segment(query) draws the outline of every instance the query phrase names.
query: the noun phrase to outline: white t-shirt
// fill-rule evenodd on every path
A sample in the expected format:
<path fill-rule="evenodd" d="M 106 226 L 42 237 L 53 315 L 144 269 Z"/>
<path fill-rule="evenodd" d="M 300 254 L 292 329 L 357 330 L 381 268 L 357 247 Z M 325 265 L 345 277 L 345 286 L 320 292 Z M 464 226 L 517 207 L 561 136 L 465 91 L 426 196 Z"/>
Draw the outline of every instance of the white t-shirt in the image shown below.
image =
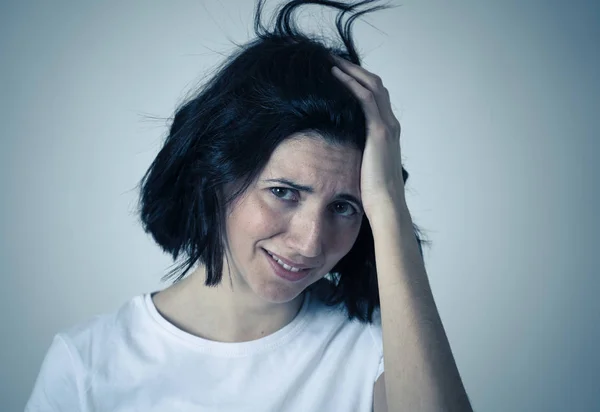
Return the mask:
<path fill-rule="evenodd" d="M 357 320 L 349 321 L 340 307 L 328 307 L 307 293 L 300 311 L 290 323 L 271 335 L 252 341 L 231 343 L 210 341 L 187 333 L 171 324 L 158 313 L 149 293 L 132 299 L 112 314 L 98 316 L 65 332 L 56 335 L 45 358 L 25 411 L 84 411 L 88 412 L 157 411 L 171 412 L 246 411 L 259 412 L 372 411 L 373 385 L 383 371 L 382 337 L 380 311 L 376 310 L 373 324 L 362 324 Z"/>

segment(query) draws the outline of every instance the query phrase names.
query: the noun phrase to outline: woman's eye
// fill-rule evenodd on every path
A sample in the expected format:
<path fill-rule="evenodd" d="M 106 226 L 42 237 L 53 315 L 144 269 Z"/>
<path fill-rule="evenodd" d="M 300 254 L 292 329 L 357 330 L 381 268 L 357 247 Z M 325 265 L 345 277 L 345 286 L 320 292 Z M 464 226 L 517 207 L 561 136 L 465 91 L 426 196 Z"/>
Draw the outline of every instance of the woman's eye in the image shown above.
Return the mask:
<path fill-rule="evenodd" d="M 271 193 L 276 197 L 284 201 L 298 201 L 298 195 L 296 190 L 283 187 L 274 187 L 270 189 Z M 345 202 L 338 202 L 332 205 L 333 212 L 337 215 L 345 217 L 350 217 L 356 215 L 358 212 L 356 207 L 349 203 Z"/>
<path fill-rule="evenodd" d="M 295 196 L 293 196 L 294 192 L 290 189 L 282 187 L 275 187 L 270 189 L 273 194 L 278 198 L 285 200 L 294 200 Z"/>
<path fill-rule="evenodd" d="M 357 213 L 356 209 L 350 204 L 349 203 L 339 202 L 341 203 L 336 203 L 333 207 L 335 213 L 340 215 L 347 216 L 352 216 Z"/>

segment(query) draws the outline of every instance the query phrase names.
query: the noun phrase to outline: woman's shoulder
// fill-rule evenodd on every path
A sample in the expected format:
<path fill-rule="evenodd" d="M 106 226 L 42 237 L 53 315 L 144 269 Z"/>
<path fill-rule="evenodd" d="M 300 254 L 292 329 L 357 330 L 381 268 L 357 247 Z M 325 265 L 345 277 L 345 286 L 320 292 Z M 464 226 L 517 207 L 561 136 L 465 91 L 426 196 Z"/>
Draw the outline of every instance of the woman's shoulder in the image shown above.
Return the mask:
<path fill-rule="evenodd" d="M 115 335 L 126 330 L 131 329 L 139 319 L 143 311 L 144 301 L 145 295 L 139 295 L 131 298 L 126 301 L 114 311 L 102 313 L 75 324 L 57 333 L 56 336 L 63 341 L 71 351 L 84 352 L 92 348 L 97 347 L 108 340 L 114 339 Z"/>
<path fill-rule="evenodd" d="M 361 321 L 356 317 L 349 318 L 348 310 L 344 302 L 333 304 L 326 303 L 320 298 L 316 296 L 312 296 L 310 307 L 311 324 L 318 326 L 326 325 L 329 330 L 345 331 L 344 334 L 363 335 L 369 335 L 378 349 L 382 349 L 382 340 L 381 317 L 379 307 L 375 308 L 370 322 Z"/>
<path fill-rule="evenodd" d="M 89 388 L 90 382 L 87 377 L 93 376 L 95 372 L 99 370 L 113 354 L 119 351 L 119 340 L 129 333 L 135 333 L 136 322 L 144 301 L 144 296 L 137 296 L 130 299 L 113 312 L 100 314 L 78 323 L 55 334 L 50 346 L 46 353 L 31 395 L 26 407 L 26 411 L 46 410 L 50 404 L 55 405 L 56 410 L 78 410 L 80 405 L 80 395 Z"/>

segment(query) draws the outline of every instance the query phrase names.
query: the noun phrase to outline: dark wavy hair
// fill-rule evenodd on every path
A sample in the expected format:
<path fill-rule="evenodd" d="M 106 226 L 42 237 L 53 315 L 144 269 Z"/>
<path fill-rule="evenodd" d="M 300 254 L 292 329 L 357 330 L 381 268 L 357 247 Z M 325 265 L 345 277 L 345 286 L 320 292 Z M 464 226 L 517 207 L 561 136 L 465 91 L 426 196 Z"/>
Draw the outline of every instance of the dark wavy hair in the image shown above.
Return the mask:
<path fill-rule="evenodd" d="M 204 264 L 207 270 L 205 286 L 216 286 L 221 282 L 225 247 L 224 226 L 227 206 L 243 193 L 261 172 L 276 147 L 292 135 L 301 132 L 318 136 L 330 143 L 347 145 L 363 152 L 366 138 L 365 115 L 357 98 L 330 73 L 334 54 L 359 65 L 361 60 L 355 48 L 351 34 L 352 21 L 365 13 L 391 7 L 386 5 L 357 11 L 361 7 L 375 1 L 371 0 L 349 3 L 320 0 L 293 0 L 277 8 L 274 28 L 269 31 L 261 23 L 263 0 L 257 0 L 254 27 L 256 39 L 238 48 L 195 95 L 176 110 L 166 141 L 140 182 L 140 216 L 145 231 L 150 234 L 160 247 L 180 263 L 163 278 L 178 281 L 198 262 Z M 376 272 L 373 235 L 368 220 L 364 216 L 357 240 L 348 254 L 344 256 L 326 276 L 308 287 L 316 297 L 329 306 L 344 304 L 349 319 L 357 318 L 362 322 L 372 322 L 373 311 L 380 305 Z M 331 46 L 322 38 L 312 38 L 298 31 L 291 17 L 299 5 L 316 4 L 337 9 L 336 27 L 342 42 Z M 237 189 L 224 199 L 224 185 L 235 184 Z M 415 233 L 422 255 L 420 229 L 415 226 Z M 403 178 L 405 182 L 410 174 L 403 168 Z M 349 12 L 351 16 L 343 23 L 344 18 Z"/>

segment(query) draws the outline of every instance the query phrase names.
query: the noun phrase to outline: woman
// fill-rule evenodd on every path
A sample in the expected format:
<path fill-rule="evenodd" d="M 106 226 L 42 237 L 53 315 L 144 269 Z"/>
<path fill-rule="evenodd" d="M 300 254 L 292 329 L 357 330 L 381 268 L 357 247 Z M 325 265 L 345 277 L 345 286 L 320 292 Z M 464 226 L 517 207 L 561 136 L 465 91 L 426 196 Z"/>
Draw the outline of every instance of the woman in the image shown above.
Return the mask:
<path fill-rule="evenodd" d="M 389 96 L 378 77 L 362 68 L 349 33 L 353 19 L 362 14 L 385 7 L 380 6 L 354 13 L 344 30 L 342 17 L 370 1 L 352 5 L 323 1 L 291 1 L 280 10 L 272 33 L 261 25 L 262 1 L 258 1 L 255 22 L 256 39 L 230 58 L 199 94 L 176 112 L 167 140 L 142 180 L 140 213 L 144 228 L 180 265 L 168 275 L 176 281 L 164 290 L 134 298 L 117 311 L 57 334 L 47 354 L 26 411 L 422 411 L 471 410 L 430 290 L 422 257 L 420 239 L 405 202 L 404 184 L 409 174 L 400 166 L 400 126 L 391 110 Z M 296 31 L 289 18 L 297 6 L 313 2 L 340 9 L 337 26 L 346 49 L 331 48 Z"/>

